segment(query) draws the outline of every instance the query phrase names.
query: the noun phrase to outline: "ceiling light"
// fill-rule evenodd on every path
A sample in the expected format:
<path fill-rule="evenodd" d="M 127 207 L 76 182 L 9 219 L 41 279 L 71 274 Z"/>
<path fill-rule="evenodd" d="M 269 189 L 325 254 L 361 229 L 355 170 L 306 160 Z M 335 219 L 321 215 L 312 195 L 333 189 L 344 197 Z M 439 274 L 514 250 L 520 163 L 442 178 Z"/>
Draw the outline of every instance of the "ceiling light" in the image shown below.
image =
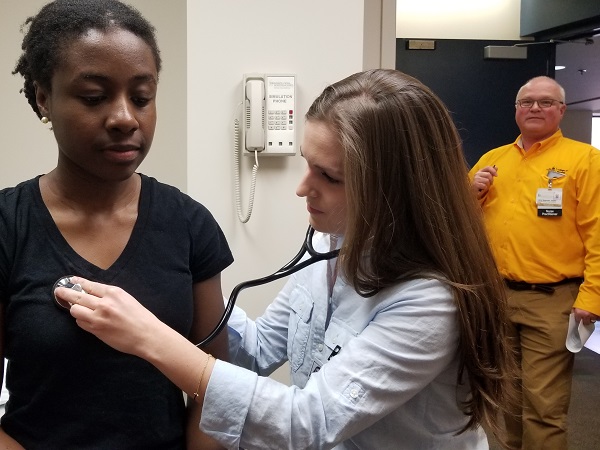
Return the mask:
<path fill-rule="evenodd" d="M 556 65 L 555 68 L 556 71 L 565 69 L 565 66 L 560 65 Z"/>

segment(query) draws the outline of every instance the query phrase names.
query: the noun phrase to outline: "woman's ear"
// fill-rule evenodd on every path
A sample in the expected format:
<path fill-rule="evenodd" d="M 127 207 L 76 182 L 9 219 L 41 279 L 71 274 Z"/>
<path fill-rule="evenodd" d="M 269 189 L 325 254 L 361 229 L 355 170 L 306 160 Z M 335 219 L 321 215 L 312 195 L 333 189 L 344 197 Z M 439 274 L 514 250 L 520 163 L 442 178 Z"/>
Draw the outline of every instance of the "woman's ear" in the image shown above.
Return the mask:
<path fill-rule="evenodd" d="M 50 114 L 49 100 L 49 96 L 47 92 L 38 82 L 34 82 L 34 86 L 35 92 L 36 102 L 38 110 L 41 115 L 51 119 Z"/>

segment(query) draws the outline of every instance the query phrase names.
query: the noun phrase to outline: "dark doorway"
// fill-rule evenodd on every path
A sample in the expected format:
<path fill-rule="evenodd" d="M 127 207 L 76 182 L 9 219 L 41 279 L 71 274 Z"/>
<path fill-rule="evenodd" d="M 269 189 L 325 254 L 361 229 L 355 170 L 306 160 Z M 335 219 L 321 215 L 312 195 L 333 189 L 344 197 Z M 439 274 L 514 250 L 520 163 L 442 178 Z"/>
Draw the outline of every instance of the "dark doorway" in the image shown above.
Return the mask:
<path fill-rule="evenodd" d="M 435 40 L 435 50 L 407 50 L 407 39 L 397 39 L 396 52 L 396 69 L 413 76 L 431 88 L 444 102 L 452 114 L 463 141 L 465 156 L 469 164 L 473 165 L 481 155 L 491 149 L 515 140 L 519 132 L 514 120 L 514 102 L 518 89 L 530 78 L 541 75 L 554 76 L 555 52 L 555 44 L 535 44 L 527 45 L 527 59 L 484 59 L 484 47 L 489 46 L 511 46 L 518 43 L 522 45 L 524 41 L 457 40 Z"/>

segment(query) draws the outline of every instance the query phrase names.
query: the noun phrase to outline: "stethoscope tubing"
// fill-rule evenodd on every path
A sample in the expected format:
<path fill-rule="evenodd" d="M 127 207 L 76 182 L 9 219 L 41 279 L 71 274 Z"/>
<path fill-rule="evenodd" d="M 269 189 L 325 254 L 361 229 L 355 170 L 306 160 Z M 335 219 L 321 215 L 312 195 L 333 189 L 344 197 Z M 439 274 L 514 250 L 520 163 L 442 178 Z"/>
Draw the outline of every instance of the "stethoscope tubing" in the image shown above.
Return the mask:
<path fill-rule="evenodd" d="M 267 276 L 242 282 L 235 286 L 230 295 L 223 314 L 219 322 L 211 332 L 200 342 L 196 346 L 201 347 L 206 345 L 212 341 L 225 327 L 231 315 L 240 292 L 246 288 L 260 286 L 293 274 L 315 263 L 320 261 L 333 259 L 339 255 L 339 249 L 323 253 L 317 252 L 313 246 L 312 241 L 315 230 L 309 225 L 302 245 L 296 256 L 281 268 L 272 274 Z M 300 262 L 302 258 L 307 252 L 311 257 Z"/>

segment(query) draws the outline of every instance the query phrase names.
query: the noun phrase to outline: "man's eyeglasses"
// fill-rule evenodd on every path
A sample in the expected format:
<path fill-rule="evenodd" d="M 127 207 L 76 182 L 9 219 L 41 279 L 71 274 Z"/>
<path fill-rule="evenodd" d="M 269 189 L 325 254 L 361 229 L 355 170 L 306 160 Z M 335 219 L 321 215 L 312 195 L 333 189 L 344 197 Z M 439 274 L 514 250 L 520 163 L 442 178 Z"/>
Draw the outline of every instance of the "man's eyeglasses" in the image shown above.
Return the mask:
<path fill-rule="evenodd" d="M 564 104 L 564 102 L 558 100 L 552 99 L 542 99 L 538 100 L 526 99 L 518 100 L 515 103 L 518 107 L 523 108 L 528 108 L 526 109 L 532 108 L 535 103 L 537 103 L 539 107 L 544 109 L 549 108 L 556 102 L 560 104 Z"/>

